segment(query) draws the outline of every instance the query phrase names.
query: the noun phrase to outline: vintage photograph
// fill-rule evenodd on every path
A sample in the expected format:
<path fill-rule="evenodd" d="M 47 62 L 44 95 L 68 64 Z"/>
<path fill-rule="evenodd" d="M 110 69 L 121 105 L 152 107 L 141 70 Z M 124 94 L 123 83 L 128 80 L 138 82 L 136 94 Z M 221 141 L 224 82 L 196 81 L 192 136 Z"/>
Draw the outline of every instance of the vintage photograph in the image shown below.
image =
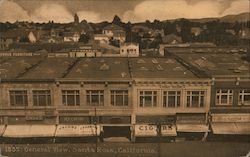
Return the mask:
<path fill-rule="evenodd" d="M 0 157 L 250 157 L 250 0 L 245 0 L 0 0 Z"/>

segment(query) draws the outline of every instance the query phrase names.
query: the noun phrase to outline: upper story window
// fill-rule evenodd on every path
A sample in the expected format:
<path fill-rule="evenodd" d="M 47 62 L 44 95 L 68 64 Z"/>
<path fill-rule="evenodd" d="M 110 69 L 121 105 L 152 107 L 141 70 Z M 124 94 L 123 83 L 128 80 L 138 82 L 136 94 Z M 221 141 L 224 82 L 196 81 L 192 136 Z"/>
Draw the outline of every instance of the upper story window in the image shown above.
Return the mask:
<path fill-rule="evenodd" d="M 216 105 L 232 105 L 233 101 L 233 90 L 227 89 L 220 89 L 216 91 Z"/>
<path fill-rule="evenodd" d="M 87 90 L 87 105 L 96 106 L 103 106 L 104 104 L 104 91 L 102 90 Z"/>
<path fill-rule="evenodd" d="M 63 105 L 68 106 L 79 106 L 80 104 L 80 94 L 79 90 L 63 90 L 62 93 L 62 101 Z"/>
<path fill-rule="evenodd" d="M 240 105 L 250 105 L 250 90 L 248 89 L 249 90 L 245 89 L 244 90 L 240 90 L 239 94 L 238 103 Z"/>
<path fill-rule="evenodd" d="M 10 91 L 10 102 L 11 106 L 28 106 L 28 100 L 27 91 L 25 90 L 18 90 L 14 91 Z"/>
<path fill-rule="evenodd" d="M 51 104 L 51 95 L 50 90 L 33 90 L 33 105 L 36 106 L 50 106 Z"/>
<path fill-rule="evenodd" d="M 111 90 L 111 105 L 116 106 L 128 106 L 128 91 L 126 90 Z"/>
<path fill-rule="evenodd" d="M 157 105 L 157 91 L 140 91 L 140 97 L 139 95 L 140 104 L 139 102 L 140 106 L 141 107 L 156 107 Z"/>
<path fill-rule="evenodd" d="M 163 107 L 180 107 L 180 100 L 181 92 L 179 91 L 164 91 L 163 94 Z"/>
<path fill-rule="evenodd" d="M 187 101 L 186 103 L 187 107 L 204 107 L 205 105 L 205 91 L 187 91 Z"/>

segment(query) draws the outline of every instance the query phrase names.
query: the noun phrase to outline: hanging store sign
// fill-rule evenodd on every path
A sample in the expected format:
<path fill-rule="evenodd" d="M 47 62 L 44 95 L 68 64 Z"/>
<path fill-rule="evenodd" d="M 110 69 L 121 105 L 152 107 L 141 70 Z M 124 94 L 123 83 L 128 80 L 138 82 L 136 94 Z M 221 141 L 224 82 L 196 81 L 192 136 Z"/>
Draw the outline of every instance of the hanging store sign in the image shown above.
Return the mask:
<path fill-rule="evenodd" d="M 150 137 L 153 136 L 157 136 L 157 126 L 155 125 L 135 125 L 135 136 L 141 136 L 148 137 L 146 136 Z"/>

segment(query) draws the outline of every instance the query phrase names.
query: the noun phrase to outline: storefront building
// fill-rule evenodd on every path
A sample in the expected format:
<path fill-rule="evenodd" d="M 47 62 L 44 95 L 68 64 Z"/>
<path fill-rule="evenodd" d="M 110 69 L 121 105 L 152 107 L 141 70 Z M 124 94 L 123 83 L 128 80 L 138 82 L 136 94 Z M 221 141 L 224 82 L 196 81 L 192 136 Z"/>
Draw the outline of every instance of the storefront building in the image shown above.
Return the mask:
<path fill-rule="evenodd" d="M 192 66 L 194 66 L 199 69 L 210 75 L 212 81 L 211 88 L 211 101 L 209 119 L 211 133 L 210 134 L 210 139 L 215 140 L 223 139 L 230 140 L 228 139 L 237 140 L 242 139 L 249 140 L 250 130 L 250 114 L 249 116 L 250 108 L 250 66 L 247 60 L 247 53 L 237 51 L 237 52 L 232 53 L 223 52 L 215 54 L 199 53 L 195 53 L 183 54 L 178 54 L 178 56 L 182 58 L 188 62 Z"/>
<path fill-rule="evenodd" d="M 229 81 L 222 81 L 213 73 L 205 68 L 207 73 L 213 77 L 199 75 L 195 72 L 197 68 L 191 69 L 179 60 L 173 57 L 159 58 L 60 58 L 23 57 L 15 58 L 2 57 L 0 61 L 1 65 L 0 81 L 0 136 L 8 141 L 15 139 L 29 139 L 38 138 L 47 139 L 53 142 L 66 142 L 73 139 L 77 142 L 102 141 L 118 138 L 123 140 L 136 142 L 157 140 L 164 141 L 195 140 L 205 140 L 210 133 L 221 134 L 217 126 L 228 121 L 224 118 L 232 115 L 232 121 L 236 128 L 250 122 L 247 114 L 249 110 L 248 101 L 249 77 L 234 77 Z M 205 63 L 194 58 L 194 66 Z M 229 89 L 226 99 L 224 95 L 224 89 Z M 222 67 L 208 63 L 211 68 Z M 227 101 L 233 105 L 223 105 Z M 241 128 L 241 134 L 247 128 Z"/>

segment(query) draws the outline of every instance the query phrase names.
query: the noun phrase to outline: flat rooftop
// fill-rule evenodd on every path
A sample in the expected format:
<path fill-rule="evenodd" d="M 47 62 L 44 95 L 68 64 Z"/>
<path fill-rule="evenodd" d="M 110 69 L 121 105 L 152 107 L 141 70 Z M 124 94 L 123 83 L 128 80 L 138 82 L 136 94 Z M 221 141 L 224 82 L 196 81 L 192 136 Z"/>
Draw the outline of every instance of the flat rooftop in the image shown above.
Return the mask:
<path fill-rule="evenodd" d="M 163 79 L 174 78 L 180 79 L 193 78 L 197 78 L 195 75 L 179 63 L 173 58 L 121 58 L 117 57 L 111 58 L 112 57 L 102 58 L 47 58 L 37 57 L 31 56 L 33 57 L 0 57 L 0 79 L 35 80 L 58 79 L 70 79 L 103 80 L 128 80 L 134 78 L 153 78 L 157 79 L 159 78 Z"/>
<path fill-rule="evenodd" d="M 237 75 L 240 76 L 250 76 L 250 63 L 244 59 L 248 55 L 245 53 L 233 53 L 229 52 L 231 53 L 217 53 L 219 54 L 211 53 L 213 54 L 207 53 L 181 53 L 175 54 L 180 57 L 185 61 L 194 66 L 206 72 L 208 75 L 213 76 L 226 76 L 224 77 Z"/>
<path fill-rule="evenodd" d="M 67 79 L 72 80 L 76 79 L 97 80 L 119 80 L 144 79 L 177 79 L 181 80 L 186 79 L 210 78 L 217 75 L 222 76 L 250 76 L 250 63 L 243 58 L 247 55 L 244 53 L 221 53 L 217 54 L 201 53 L 179 53 L 175 55 L 182 59 L 177 59 L 174 57 L 154 58 L 150 57 L 130 58 L 115 57 L 85 58 L 52 58 L 32 56 L 33 57 L 0 57 L 0 79 L 25 80 Z M 204 71 L 207 75 L 205 78 L 198 75 L 199 71 Z"/>
<path fill-rule="evenodd" d="M 197 78 L 195 75 L 183 66 L 173 58 L 129 58 L 132 69 L 133 77 L 136 78 L 178 78 L 182 79 L 191 78 Z"/>
<path fill-rule="evenodd" d="M 29 70 L 35 65 L 41 61 L 43 59 L 40 57 L 3 57 L 1 58 L 0 56 L 0 78 L 2 78 L 15 79 L 19 77 Z"/>
<path fill-rule="evenodd" d="M 128 59 L 126 58 L 120 58 L 114 57 L 116 58 L 80 58 L 79 60 L 71 70 L 65 77 L 65 78 L 69 78 L 73 79 L 76 78 L 93 79 L 97 80 L 108 79 L 117 79 L 121 80 L 126 79 L 130 79 L 130 76 L 128 64 Z"/>

